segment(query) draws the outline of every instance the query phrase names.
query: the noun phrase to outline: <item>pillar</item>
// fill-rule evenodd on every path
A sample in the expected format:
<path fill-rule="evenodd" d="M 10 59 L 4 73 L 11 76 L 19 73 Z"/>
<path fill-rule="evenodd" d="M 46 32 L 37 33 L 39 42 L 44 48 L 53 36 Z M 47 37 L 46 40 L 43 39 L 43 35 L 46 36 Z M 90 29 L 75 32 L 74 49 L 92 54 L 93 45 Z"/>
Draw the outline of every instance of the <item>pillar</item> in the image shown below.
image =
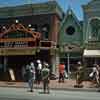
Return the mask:
<path fill-rule="evenodd" d="M 56 74 L 57 76 L 58 74 L 58 68 L 60 61 L 58 54 L 57 55 L 53 55 L 51 58 L 52 71 L 52 73 Z"/>
<path fill-rule="evenodd" d="M 6 72 L 7 68 L 7 58 L 8 57 L 4 56 L 4 63 L 3 61 L 4 72 Z"/>

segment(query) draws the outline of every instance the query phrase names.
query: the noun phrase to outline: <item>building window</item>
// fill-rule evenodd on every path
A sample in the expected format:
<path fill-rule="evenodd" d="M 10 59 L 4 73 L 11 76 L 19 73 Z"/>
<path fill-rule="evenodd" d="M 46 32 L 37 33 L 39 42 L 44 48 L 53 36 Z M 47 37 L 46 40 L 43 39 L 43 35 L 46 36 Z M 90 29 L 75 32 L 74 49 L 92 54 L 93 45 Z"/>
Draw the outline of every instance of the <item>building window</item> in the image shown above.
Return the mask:
<path fill-rule="evenodd" d="M 33 31 L 38 31 L 38 27 L 35 23 L 34 25 L 30 24 L 27 26 Z"/>
<path fill-rule="evenodd" d="M 22 32 L 20 31 L 16 31 L 14 32 L 8 33 L 2 36 L 4 37 L 1 38 L 24 38 L 33 37 L 31 34 Z"/>
<path fill-rule="evenodd" d="M 100 31 L 100 20 L 98 19 L 92 19 L 90 23 L 91 29 L 91 38 L 94 39 L 98 40 Z"/>
<path fill-rule="evenodd" d="M 49 35 L 49 25 L 48 24 L 44 24 L 42 27 L 42 32 L 43 34 L 42 35 L 43 39 L 48 39 Z"/>
<path fill-rule="evenodd" d="M 73 35 L 75 32 L 75 28 L 72 26 L 70 26 L 65 29 L 67 30 L 65 30 L 67 35 Z"/>

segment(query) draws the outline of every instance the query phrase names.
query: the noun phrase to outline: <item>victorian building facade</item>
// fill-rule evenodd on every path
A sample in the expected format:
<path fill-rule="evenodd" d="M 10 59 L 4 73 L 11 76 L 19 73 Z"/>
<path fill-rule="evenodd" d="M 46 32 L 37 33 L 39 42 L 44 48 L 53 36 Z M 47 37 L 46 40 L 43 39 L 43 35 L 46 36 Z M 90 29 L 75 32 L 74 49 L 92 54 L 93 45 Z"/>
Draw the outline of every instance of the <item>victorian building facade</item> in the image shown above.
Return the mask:
<path fill-rule="evenodd" d="M 85 59 L 86 65 L 87 66 L 93 66 L 94 63 L 100 64 L 100 0 L 94 0 L 90 1 L 87 5 L 83 5 L 84 17 L 84 22 L 83 33 L 84 47 L 84 51 L 83 55 Z"/>
<path fill-rule="evenodd" d="M 84 16 L 83 21 L 79 21 L 72 10 L 71 9 L 71 8 L 68 9 L 66 14 L 62 22 L 61 21 L 61 25 L 59 33 L 59 37 L 60 55 L 60 61 L 62 61 L 66 64 L 67 68 L 66 68 L 69 73 L 71 69 L 72 70 L 75 69 L 75 65 L 76 65 L 78 61 L 82 62 L 84 66 L 89 67 L 93 67 L 93 64 L 100 64 L 100 28 L 99 30 L 100 26 L 100 0 L 92 0 L 87 4 L 82 6 L 83 8 L 83 14 Z"/>
<path fill-rule="evenodd" d="M 72 9 L 70 6 L 65 14 L 57 3 L 56 1 L 51 1 L 44 3 L 32 4 L 28 4 L 19 6 L 11 7 L 6 7 L 0 8 L 0 74 L 3 75 L 3 80 L 9 80 L 8 69 L 11 68 L 13 69 L 15 73 L 16 79 L 18 81 L 22 80 L 21 75 L 21 71 L 22 67 L 31 61 L 33 61 L 39 59 L 42 61 L 46 61 L 50 64 L 52 73 L 56 73 L 58 66 L 60 62 L 64 62 L 66 66 L 66 69 L 69 73 L 75 69 L 76 69 L 75 65 L 76 65 L 78 61 L 80 61 L 86 66 L 91 66 L 95 63 L 99 64 L 100 60 L 100 6 L 100 0 L 92 0 L 86 5 L 82 5 L 83 9 L 84 17 L 82 21 L 79 21 Z"/>
<path fill-rule="evenodd" d="M 34 4 L 29 4 L 18 6 L 12 7 L 8 7 L 0 8 L 0 59 L 1 73 L 3 80 L 9 80 L 8 73 L 8 72 L 10 68 L 14 70 L 16 80 L 18 81 L 22 80 L 21 75 L 22 67 L 28 64 L 32 61 L 37 61 L 35 60 L 39 59 L 43 62 L 44 61 L 48 62 L 51 66 L 51 71 L 55 72 L 55 66 L 57 65 L 56 63 L 58 58 L 57 57 L 58 54 L 56 53 L 58 38 L 58 32 L 60 24 L 60 22 L 62 19 L 64 14 L 62 10 L 57 3 L 58 2 L 52 1 L 50 1 L 50 2 Z"/>

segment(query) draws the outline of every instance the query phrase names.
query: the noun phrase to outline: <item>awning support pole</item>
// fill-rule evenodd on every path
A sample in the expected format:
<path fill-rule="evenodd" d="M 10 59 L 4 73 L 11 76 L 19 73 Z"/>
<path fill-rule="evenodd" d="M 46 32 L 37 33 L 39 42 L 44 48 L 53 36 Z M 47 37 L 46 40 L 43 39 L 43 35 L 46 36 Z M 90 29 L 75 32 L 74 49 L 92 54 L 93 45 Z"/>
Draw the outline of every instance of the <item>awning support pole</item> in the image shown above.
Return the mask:
<path fill-rule="evenodd" d="M 67 54 L 67 62 L 68 74 L 68 79 L 70 75 L 70 58 L 69 60 L 70 56 L 68 52 Z"/>

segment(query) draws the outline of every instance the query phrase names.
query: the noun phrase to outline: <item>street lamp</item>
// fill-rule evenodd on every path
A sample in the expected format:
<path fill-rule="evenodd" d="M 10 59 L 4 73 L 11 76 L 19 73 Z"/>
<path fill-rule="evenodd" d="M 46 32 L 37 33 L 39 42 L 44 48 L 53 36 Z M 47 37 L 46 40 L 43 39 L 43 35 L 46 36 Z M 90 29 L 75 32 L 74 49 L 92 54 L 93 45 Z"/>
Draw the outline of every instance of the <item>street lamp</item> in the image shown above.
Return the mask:
<path fill-rule="evenodd" d="M 67 52 L 67 67 L 68 75 L 69 77 L 71 72 L 70 69 L 70 51 L 72 48 L 73 47 L 67 46 L 65 44 L 64 48 L 64 52 Z"/>

